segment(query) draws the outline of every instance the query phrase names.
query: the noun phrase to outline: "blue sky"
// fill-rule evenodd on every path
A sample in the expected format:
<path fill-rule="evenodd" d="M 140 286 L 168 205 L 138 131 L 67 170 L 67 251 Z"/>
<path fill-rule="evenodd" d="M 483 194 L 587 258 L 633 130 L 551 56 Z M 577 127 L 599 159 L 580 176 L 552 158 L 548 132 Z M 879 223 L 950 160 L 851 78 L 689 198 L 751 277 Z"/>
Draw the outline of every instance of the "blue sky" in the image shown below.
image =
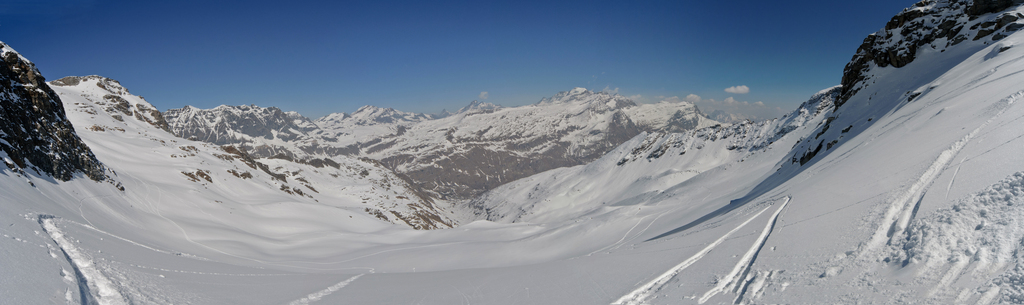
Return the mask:
<path fill-rule="evenodd" d="M 916 1 L 898 0 L 828 1 L 617 1 L 613 2 L 489 1 L 188 1 L 12 0 L 0 4 L 0 39 L 34 62 L 49 80 L 65 76 L 95 74 L 113 78 L 163 110 L 191 105 L 207 109 L 221 104 L 275 106 L 314 118 L 333 112 L 352 112 L 364 104 L 428 113 L 461 108 L 487 91 L 487 101 L 508 106 L 528 104 L 577 86 L 598 90 L 610 90 L 648 102 L 694 94 L 706 100 L 762 101 L 768 107 L 790 110 L 816 92 L 839 83 L 843 67 L 867 34 L 880 30 L 891 17 Z M 747 94 L 727 93 L 724 89 L 742 85 L 749 87 Z"/>

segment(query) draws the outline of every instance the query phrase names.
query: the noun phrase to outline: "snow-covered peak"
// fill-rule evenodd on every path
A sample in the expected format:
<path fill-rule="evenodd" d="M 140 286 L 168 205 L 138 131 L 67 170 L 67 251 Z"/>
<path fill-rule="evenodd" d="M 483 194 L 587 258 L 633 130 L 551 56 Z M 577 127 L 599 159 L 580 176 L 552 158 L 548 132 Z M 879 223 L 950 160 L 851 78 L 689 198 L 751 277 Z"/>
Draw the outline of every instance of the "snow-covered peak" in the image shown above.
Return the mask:
<path fill-rule="evenodd" d="M 331 124 L 335 124 L 341 122 L 341 121 L 351 117 L 348 113 L 340 112 L 338 113 L 332 113 L 320 118 L 316 119 L 315 122 L 318 126 L 322 126 L 324 123 Z"/>
<path fill-rule="evenodd" d="M 90 85 L 95 86 L 111 94 L 120 95 L 126 95 L 130 94 L 128 90 L 121 85 L 118 81 L 105 77 L 97 75 L 90 75 L 88 76 L 69 76 L 51 82 L 52 85 L 63 86 L 75 86 Z"/>
<path fill-rule="evenodd" d="M 351 119 L 354 120 L 356 125 L 366 125 L 389 124 L 408 122 L 417 122 L 431 119 L 426 114 L 399 111 L 392 108 L 382 108 L 370 105 L 367 105 L 360 108 L 351 115 Z"/>
<path fill-rule="evenodd" d="M 491 103 L 481 102 L 474 100 L 468 105 L 462 108 L 455 113 L 460 114 L 470 112 L 489 111 L 493 111 L 501 108 L 501 106 Z"/>
<path fill-rule="evenodd" d="M 535 105 L 568 104 L 583 105 L 593 110 L 602 111 L 627 108 L 636 106 L 636 103 L 625 97 L 617 94 L 605 92 L 594 92 L 581 87 L 577 87 L 569 91 L 560 92 L 551 97 L 542 99 Z"/>
<path fill-rule="evenodd" d="M 634 107 L 630 107 L 624 110 L 632 120 L 646 131 L 651 132 L 680 132 L 702 128 L 716 125 L 722 123 L 705 116 L 693 103 L 686 101 L 677 101 L 675 102 L 665 101 L 653 104 L 641 104 Z"/>
<path fill-rule="evenodd" d="M 381 108 L 376 106 L 370 105 L 365 105 L 356 110 L 354 113 L 375 112 L 381 111 L 383 109 Z M 389 109 L 391 108 L 386 108 Z"/>

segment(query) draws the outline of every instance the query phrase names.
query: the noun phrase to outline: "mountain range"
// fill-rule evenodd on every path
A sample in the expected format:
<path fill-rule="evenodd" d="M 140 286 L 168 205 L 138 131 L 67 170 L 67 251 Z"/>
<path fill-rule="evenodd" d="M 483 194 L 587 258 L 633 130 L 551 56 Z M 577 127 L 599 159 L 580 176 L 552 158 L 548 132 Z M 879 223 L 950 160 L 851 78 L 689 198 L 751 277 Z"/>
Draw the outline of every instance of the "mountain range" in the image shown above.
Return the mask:
<path fill-rule="evenodd" d="M 452 114 L 426 115 L 370 106 L 313 120 L 281 109 L 249 106 L 160 110 L 114 81 L 100 76 L 68 77 L 46 82 L 32 62 L 3 43 L 0 50 L 0 190 L 0 293 L 4 303 L 147 304 L 355 303 L 388 304 L 722 304 L 801 303 L 1018 304 L 1024 302 L 1024 159 L 1021 154 L 1024 87 L 1024 2 L 1013 0 L 924 0 L 902 11 L 856 49 L 837 86 L 825 88 L 779 119 L 730 123 L 713 121 L 689 103 L 638 104 L 620 95 L 575 88 L 523 107 L 505 107 L 476 101 Z"/>
<path fill-rule="evenodd" d="M 690 102 L 639 104 L 619 95 L 576 88 L 526 106 L 505 108 L 475 101 L 455 113 L 443 117 L 369 106 L 363 107 L 353 113 L 335 113 L 312 121 L 296 113 L 253 106 L 223 106 L 213 109 L 182 108 L 169 110 L 164 113 L 171 131 L 177 136 L 222 145 L 236 145 L 254 156 L 297 160 L 343 156 L 370 158 L 405 178 L 423 195 L 434 199 L 465 200 L 507 182 L 555 168 L 585 164 L 596 159 L 614 147 L 643 132 L 681 132 L 719 124 L 705 116 Z"/>

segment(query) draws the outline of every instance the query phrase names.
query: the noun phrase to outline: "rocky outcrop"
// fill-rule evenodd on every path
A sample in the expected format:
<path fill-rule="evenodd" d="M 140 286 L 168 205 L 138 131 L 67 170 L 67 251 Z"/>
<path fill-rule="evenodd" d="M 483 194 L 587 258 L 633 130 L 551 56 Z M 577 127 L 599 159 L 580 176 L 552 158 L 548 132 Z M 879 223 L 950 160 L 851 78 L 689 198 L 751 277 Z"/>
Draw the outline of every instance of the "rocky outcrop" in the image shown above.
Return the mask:
<path fill-rule="evenodd" d="M 1010 10 L 1023 4 L 1024 0 L 924 0 L 894 16 L 883 29 L 866 37 L 850 62 L 846 65 L 842 79 L 843 91 L 836 104 L 837 108 L 843 105 L 847 100 L 866 86 L 870 85 L 871 69 L 889 67 L 902 68 L 915 60 L 920 49 L 928 47 L 943 53 L 946 49 L 970 41 L 997 41 L 1024 27 L 1024 15 Z"/>
<path fill-rule="evenodd" d="M 32 169 L 51 176 L 57 180 L 66 181 L 72 179 L 76 173 L 81 173 L 93 180 L 99 181 L 108 179 L 105 166 L 99 161 L 88 146 L 80 139 L 66 115 L 60 98 L 45 82 L 44 78 L 33 64 L 5 44 L 0 43 L 0 103 L 0 148 L 5 165 L 4 170 L 16 170 Z"/>
<path fill-rule="evenodd" d="M 104 110 L 113 114 L 115 119 L 122 121 L 124 120 L 124 116 L 133 117 L 140 121 L 147 123 L 162 130 L 170 132 L 168 123 L 162 113 L 150 104 L 146 103 L 132 103 L 125 99 L 125 97 L 131 96 L 130 92 L 117 81 L 105 77 L 94 75 L 88 76 L 69 76 L 48 83 L 53 86 L 70 87 L 93 83 L 103 92 L 102 97 L 102 101 L 96 101 L 98 105 L 106 106 Z"/>

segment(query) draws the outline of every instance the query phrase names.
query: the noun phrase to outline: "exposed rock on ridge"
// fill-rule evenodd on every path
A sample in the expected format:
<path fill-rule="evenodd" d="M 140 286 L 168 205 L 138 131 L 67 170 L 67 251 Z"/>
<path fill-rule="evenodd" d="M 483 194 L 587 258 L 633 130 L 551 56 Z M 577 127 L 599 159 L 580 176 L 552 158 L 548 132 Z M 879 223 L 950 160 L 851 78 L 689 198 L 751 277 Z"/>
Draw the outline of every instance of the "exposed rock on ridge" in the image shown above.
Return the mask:
<path fill-rule="evenodd" d="M 94 75 L 89 76 L 69 76 L 50 82 L 51 85 L 65 87 L 72 86 L 76 86 L 84 82 L 95 82 L 97 87 L 107 92 L 103 97 L 104 102 L 99 102 L 109 106 L 105 109 L 109 112 L 120 112 L 120 114 L 114 114 L 114 118 L 123 121 L 123 115 L 134 117 L 139 120 L 150 124 L 162 130 L 170 132 L 167 122 L 162 113 L 150 104 L 133 104 L 126 100 L 124 96 L 130 95 L 129 91 L 121 85 L 118 81 L 104 77 Z"/>
<path fill-rule="evenodd" d="M 1006 11 L 1022 4 L 1024 0 L 924 0 L 894 16 L 883 29 L 866 37 L 850 62 L 846 65 L 842 79 L 843 91 L 835 107 L 840 107 L 852 96 L 869 84 L 871 69 L 890 67 L 901 68 L 914 61 L 920 49 L 931 48 L 940 52 L 968 41 L 997 41 L 1024 27 L 1024 14 Z"/>

